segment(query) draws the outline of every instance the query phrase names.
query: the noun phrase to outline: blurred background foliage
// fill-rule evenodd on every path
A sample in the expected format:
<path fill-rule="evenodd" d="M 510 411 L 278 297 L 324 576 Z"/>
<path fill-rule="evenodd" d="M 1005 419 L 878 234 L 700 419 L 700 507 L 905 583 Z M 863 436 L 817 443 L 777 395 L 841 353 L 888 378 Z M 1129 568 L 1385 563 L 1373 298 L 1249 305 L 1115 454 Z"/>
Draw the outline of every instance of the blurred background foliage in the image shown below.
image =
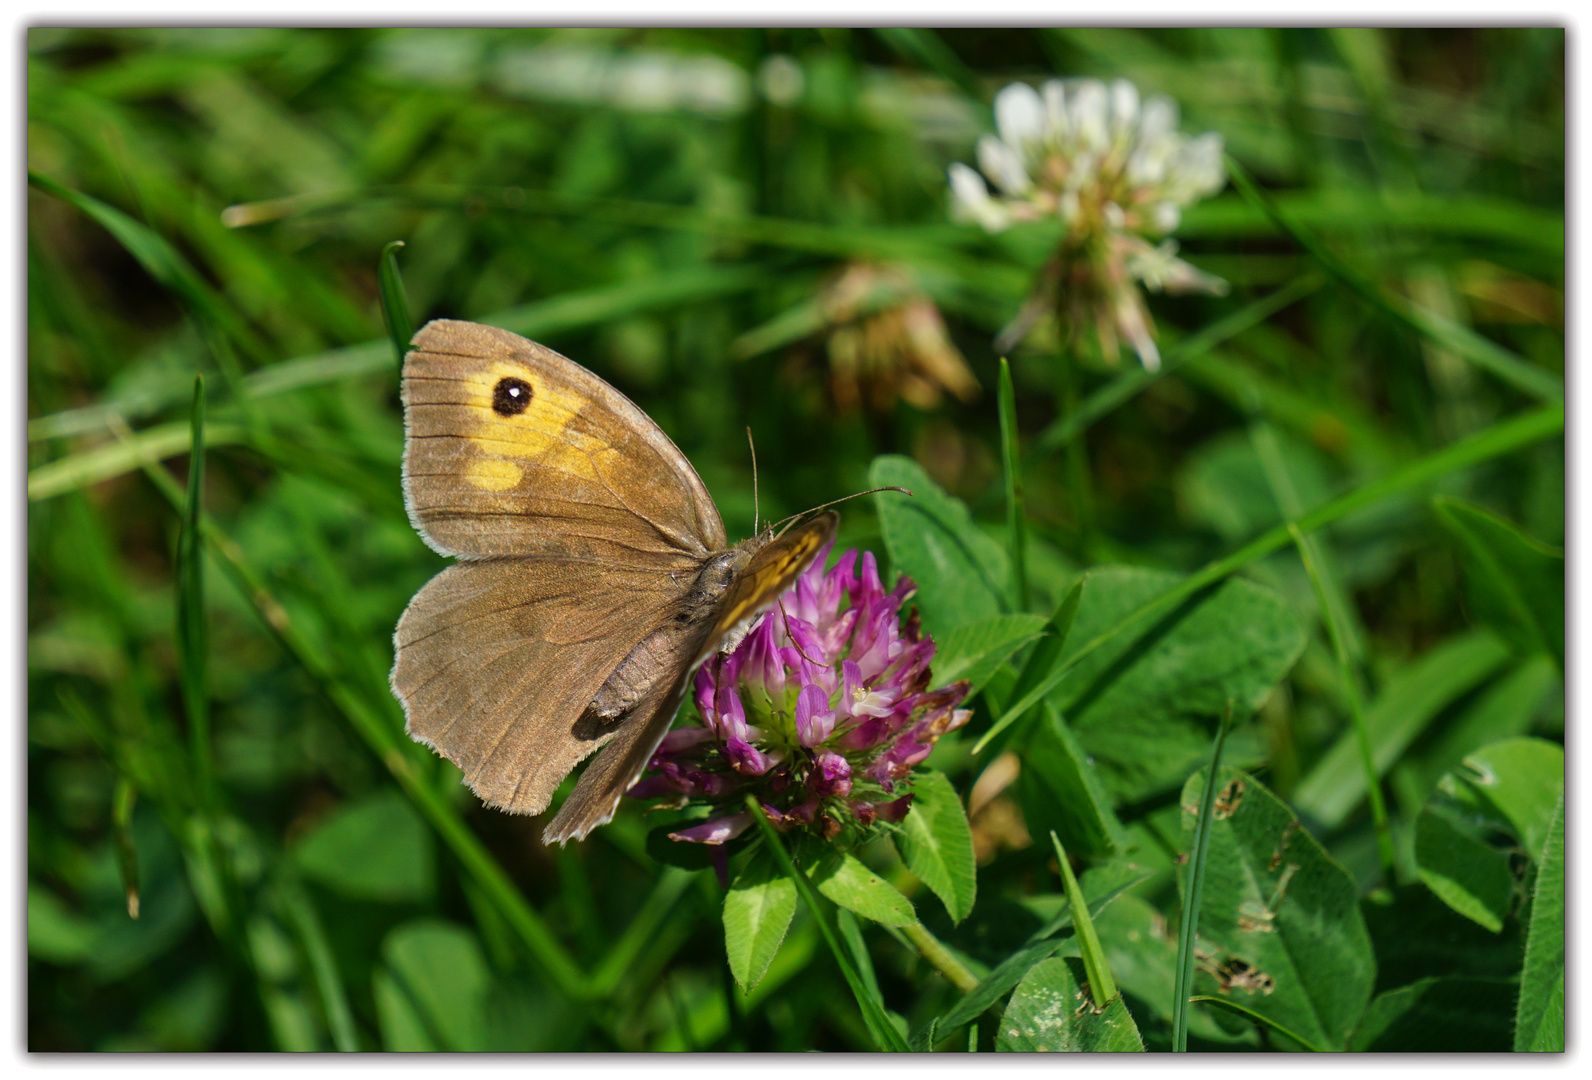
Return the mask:
<path fill-rule="evenodd" d="M 1015 313 L 1056 236 L 1040 224 L 993 236 L 946 220 L 946 165 L 970 159 L 996 90 L 1017 78 L 1122 76 L 1179 100 L 1185 132 L 1216 130 L 1285 214 L 1376 287 L 1506 347 L 1540 372 L 1563 374 L 1565 36 L 1561 30 L 381 30 L 33 28 L 28 35 L 28 231 L 29 597 L 29 1038 L 31 1049 L 845 1049 L 871 1046 L 804 914 L 750 999 L 729 987 L 714 877 L 658 866 L 636 810 L 563 851 L 536 843 L 541 824 L 480 809 L 450 766 L 407 744 L 386 684 L 392 626 L 412 593 L 443 565 L 410 530 L 400 500 L 396 362 L 382 329 L 376 258 L 393 239 L 414 316 L 480 319 L 535 337 L 592 368 L 638 402 L 697 465 L 735 537 L 752 528 L 751 425 L 765 518 L 862 489 L 876 454 L 909 454 L 997 540 L 1005 537 L 992 337 Z M 1263 417 L 1306 508 L 1532 405 L 1529 397 L 1325 275 L 1302 247 L 1231 187 L 1187 212 L 1178 233 L 1185 258 L 1232 283 L 1227 297 L 1152 297 L 1164 349 L 1284 288 L 1291 298 L 1102 415 L 1083 435 L 1087 488 L 1070 488 L 1059 433 L 1055 347 L 1040 337 L 1012 356 L 1024 453 L 1035 611 L 1048 613 L 1081 570 L 1103 562 L 1188 572 L 1281 521 L 1251 427 Z M 1378 990 L 1429 973 L 1518 973 L 1520 916 L 1506 903 L 1493 934 L 1414 893 L 1413 825 L 1439 778 L 1484 741 L 1526 733 L 1563 738 L 1562 659 L 1477 580 L 1464 531 L 1433 510 L 1428 491 L 1389 499 L 1326 532 L 1368 700 L 1405 718 L 1383 757 L 1402 882 L 1368 918 L 1381 962 Z M 1343 750 L 1349 714 L 1310 581 L 1289 549 L 1247 571 L 1285 597 L 1311 631 L 1301 658 L 1262 708 L 1243 751 L 1369 892 L 1377 881 L 1376 844 Z M 161 461 L 185 475 L 194 372 L 208 374 L 206 507 L 224 544 L 206 556 L 212 787 L 190 746 L 176 612 L 178 513 L 157 482 Z M 921 916 L 975 967 L 994 963 L 1057 908 L 1059 886 L 1011 798 L 974 800 L 980 903 L 961 927 Z M 1117 805 L 1131 857 L 1156 871 L 1100 924 L 1130 1004 L 1171 965 L 1119 942 L 1168 938 L 1179 814 L 1175 789 Z M 1490 509 L 1548 547 L 1564 540 L 1563 440 L 1555 438 L 1439 482 L 1443 494 Z M 910 949 L 875 927 L 868 933 L 884 998 L 916 1028 L 956 996 Z M 1255 1045 L 1255 1032 L 1217 1013 L 1195 1025 L 1195 1044 Z M 884 549 L 867 500 L 846 506 L 842 543 Z M 967 794 L 978 764 L 953 737 L 934 759 Z M 1378 930 L 1401 904 L 1426 921 L 1430 937 Z M 1160 1000 L 1134 1014 L 1151 1047 L 1167 1044 Z M 1085 395 L 1127 371 L 1082 356 Z"/>

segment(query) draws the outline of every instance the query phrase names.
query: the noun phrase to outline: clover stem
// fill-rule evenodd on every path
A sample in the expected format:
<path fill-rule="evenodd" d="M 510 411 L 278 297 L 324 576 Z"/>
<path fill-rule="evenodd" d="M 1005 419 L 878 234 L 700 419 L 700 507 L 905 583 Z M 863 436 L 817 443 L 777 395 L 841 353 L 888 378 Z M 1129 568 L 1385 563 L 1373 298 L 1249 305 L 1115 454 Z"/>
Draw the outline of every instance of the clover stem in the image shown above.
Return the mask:
<path fill-rule="evenodd" d="M 955 986 L 963 994 L 969 993 L 979 985 L 979 979 L 965 966 L 918 921 L 901 928 L 903 933 L 917 949 L 919 953 Z"/>

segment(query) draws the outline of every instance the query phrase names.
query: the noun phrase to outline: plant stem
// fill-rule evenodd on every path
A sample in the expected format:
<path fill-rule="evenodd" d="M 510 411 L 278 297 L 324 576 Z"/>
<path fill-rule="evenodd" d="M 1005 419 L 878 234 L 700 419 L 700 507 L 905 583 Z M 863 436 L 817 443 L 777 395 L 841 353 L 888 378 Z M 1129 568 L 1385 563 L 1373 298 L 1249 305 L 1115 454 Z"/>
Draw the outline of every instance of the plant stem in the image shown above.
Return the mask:
<path fill-rule="evenodd" d="M 911 1049 L 885 1011 L 883 1003 L 872 994 L 830 923 L 818 894 L 805 874 L 801 872 L 762 809 L 755 796 L 747 795 L 746 805 L 761 833 L 765 844 L 781 868 L 792 880 L 825 940 L 856 1000 L 871 1037 L 881 1050 L 907 1052 Z"/>
<path fill-rule="evenodd" d="M 1068 440 L 1065 447 L 1069 500 L 1079 531 L 1082 551 L 1087 557 L 1095 542 L 1096 525 L 1092 490 L 1090 484 L 1086 445 L 1081 437 Z M 1079 412 L 1079 398 L 1076 357 L 1070 344 L 1063 344 L 1058 367 L 1059 388 L 1058 401 L 1059 421 L 1066 422 Z M 1065 329 L 1060 329 L 1064 343 L 1069 340 Z"/>
<path fill-rule="evenodd" d="M 921 955 L 963 994 L 969 993 L 979 985 L 979 979 L 947 950 L 919 921 L 901 928 L 904 936 L 908 938 Z"/>
<path fill-rule="evenodd" d="M 1026 560 L 1026 527 L 1014 392 L 1008 360 L 1002 356 L 999 368 L 998 403 L 1001 432 L 1002 459 L 1007 507 L 1008 534 L 1010 546 L 1012 597 L 1013 611 L 1023 612 L 1028 609 L 1029 595 Z"/>
<path fill-rule="evenodd" d="M 1348 703 L 1367 785 L 1367 792 L 1375 830 L 1384 885 L 1390 888 L 1394 885 L 1396 864 L 1390 824 L 1375 761 L 1374 752 L 1362 700 L 1345 641 L 1345 635 L 1333 606 L 1329 602 L 1317 560 L 1303 533 L 1290 524 L 1301 560 L 1317 594 L 1336 659 L 1340 678 Z"/>

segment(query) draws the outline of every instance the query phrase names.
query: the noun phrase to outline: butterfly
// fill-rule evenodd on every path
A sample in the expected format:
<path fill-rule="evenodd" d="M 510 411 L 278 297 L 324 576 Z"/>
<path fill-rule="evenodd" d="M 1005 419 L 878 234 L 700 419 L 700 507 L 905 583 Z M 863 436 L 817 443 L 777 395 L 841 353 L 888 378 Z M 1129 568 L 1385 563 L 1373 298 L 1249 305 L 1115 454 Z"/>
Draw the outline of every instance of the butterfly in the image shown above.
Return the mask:
<path fill-rule="evenodd" d="M 486 803 L 515 814 L 545 811 L 562 780 L 587 756 L 601 749 L 541 836 L 544 844 L 582 838 L 612 818 L 620 798 L 639 776 L 672 723 L 696 667 L 717 651 L 729 652 L 834 537 L 839 514 L 825 510 L 779 533 L 770 527 L 730 547 L 718 509 L 688 460 L 644 412 L 594 373 L 542 345 L 501 329 L 463 321 L 436 320 L 415 334 L 401 374 L 405 430 L 403 489 L 409 519 L 429 547 L 456 560 L 417 592 L 397 624 L 391 687 L 405 709 L 407 734 L 459 765 L 470 788 Z"/>

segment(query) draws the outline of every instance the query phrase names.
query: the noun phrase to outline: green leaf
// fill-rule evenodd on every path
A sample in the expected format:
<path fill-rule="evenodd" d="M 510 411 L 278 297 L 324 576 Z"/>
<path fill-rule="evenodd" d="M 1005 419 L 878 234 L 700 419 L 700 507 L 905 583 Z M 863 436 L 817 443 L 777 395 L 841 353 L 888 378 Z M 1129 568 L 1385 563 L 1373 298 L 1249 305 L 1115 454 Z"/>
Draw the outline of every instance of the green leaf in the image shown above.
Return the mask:
<path fill-rule="evenodd" d="M 97 928 L 94 923 L 74 913 L 51 891 L 30 881 L 27 890 L 27 948 L 29 956 L 55 964 L 68 965 L 86 959 L 94 950 Z"/>
<path fill-rule="evenodd" d="M 379 968 L 372 975 L 372 990 L 383 1049 L 392 1052 L 406 1052 L 429 1053 L 444 1049 L 430 1033 L 420 1013 L 396 980 L 384 969 Z M 277 1022 L 280 1027 L 291 1027 L 285 1017 Z M 303 1048 L 313 1049 L 313 1042 Z"/>
<path fill-rule="evenodd" d="M 1383 775 L 1443 708 L 1490 676 L 1509 660 L 1509 647 L 1494 634 L 1479 632 L 1444 642 L 1386 682 L 1381 693 L 1365 712 L 1378 774 Z M 1367 794 L 1366 780 L 1353 731 L 1347 731 L 1297 787 L 1293 803 L 1306 814 L 1330 828 L 1340 825 Z"/>
<path fill-rule="evenodd" d="M 1474 572 L 1478 614 L 1532 649 L 1549 651 L 1564 666 L 1564 552 L 1533 540 L 1512 523 L 1479 507 L 1441 494 L 1431 501 L 1439 520 L 1461 540 Z"/>
<path fill-rule="evenodd" d="M 296 881 L 287 881 L 279 886 L 278 894 L 283 913 L 295 931 L 314 979 L 316 990 L 334 1046 L 341 1052 L 358 1052 L 360 1048 L 342 977 L 319 915 L 312 900 Z"/>
<path fill-rule="evenodd" d="M 1287 1028 L 1272 1017 L 1257 1011 L 1247 1006 L 1226 998 L 1198 995 L 1188 999 L 1193 1003 L 1207 1004 L 1214 1007 L 1218 1014 L 1223 1013 L 1246 1020 L 1262 1029 L 1270 1031 L 1285 1037 L 1290 1042 L 1284 1044 L 1285 1048 L 1292 1044 L 1296 1044 L 1298 1048 L 1310 1052 L 1321 1052 L 1320 1048 L 1313 1044 L 1298 1033 Z"/>
<path fill-rule="evenodd" d="M 1032 936 L 1029 942 L 1006 958 L 938 1020 L 938 1029 L 948 1032 L 976 1019 L 1016 985 L 1034 965 L 1071 942 L 1071 936 L 1059 936 L 1072 925 L 1072 912 L 1064 909 L 1052 922 Z M 1148 872 L 1132 865 L 1118 861 L 1093 868 L 1084 874 L 1079 884 L 1086 899 L 1091 917 L 1098 919 L 1103 911 L 1132 887 L 1150 876 Z"/>
<path fill-rule="evenodd" d="M 1219 435 L 1199 445 L 1191 454 L 1178 479 L 1178 502 L 1192 521 L 1211 529 L 1229 543 L 1239 542 L 1286 519 L 1281 511 L 1251 436 L 1242 430 Z M 1324 454 L 1300 440 L 1279 435 L 1276 439 L 1277 451 L 1302 511 L 1320 505 L 1331 496 L 1333 487 Z"/>
<path fill-rule="evenodd" d="M 1507 851 L 1489 842 L 1487 815 L 1478 812 L 1472 800 L 1461 802 L 1439 792 L 1421 809 L 1415 824 L 1414 854 L 1420 879 L 1451 908 L 1494 933 L 1501 930 L 1514 898 L 1514 880 Z"/>
<path fill-rule="evenodd" d="M 1004 1011 L 996 1037 L 997 1051 L 1143 1052 L 1143 1041 L 1120 996 L 1115 996 L 1100 1010 L 1089 1001 L 1082 961 L 1068 957 L 1056 957 L 1036 964 L 1017 987 Z"/>
<path fill-rule="evenodd" d="M 1231 700 L 1242 713 L 1257 710 L 1304 649 L 1306 631 L 1286 603 L 1273 590 L 1243 579 L 1231 579 L 1203 597 L 1193 598 L 1137 635 L 1123 635 L 1084 656 L 1050 697 L 1097 768 L 1103 787 L 1120 801 L 1135 800 L 1176 786 L 1208 757 L 1213 718 L 1222 715 Z M 1061 663 L 1066 664 L 1097 635 L 1178 582 L 1177 575 L 1139 568 L 1110 567 L 1091 571 Z"/>
<path fill-rule="evenodd" d="M 1520 984 L 1513 1044 L 1515 1050 L 1562 1052 L 1565 1048 L 1565 867 L 1564 806 L 1561 794 L 1541 853 L 1533 896 L 1531 920 Z"/>
<path fill-rule="evenodd" d="M 1521 737 L 1496 742 L 1467 755 L 1458 773 L 1478 796 L 1509 824 L 1527 854 L 1533 858 L 1539 857 L 1548 836 L 1564 786 L 1565 776 L 1565 756 L 1563 746 L 1539 738 Z"/>
<path fill-rule="evenodd" d="M 749 992 L 761 981 L 785 936 L 796 910 L 796 891 L 794 882 L 781 871 L 767 850 L 758 848 L 726 893 L 723 910 L 726 949 L 732 973 L 744 992 Z"/>
<path fill-rule="evenodd" d="M 375 988 L 384 1045 L 391 1049 L 438 1049 L 463 1052 L 482 1049 L 489 978 L 487 966 L 476 936 L 460 925 L 428 917 L 404 923 L 392 930 L 383 941 L 381 953 L 390 982 L 383 988 L 379 980 Z"/>
<path fill-rule="evenodd" d="M 1073 582 L 1061 599 L 1046 626 L 1047 633 L 1040 639 L 1025 659 L 1009 694 L 1012 705 L 974 744 L 973 753 L 981 753 L 993 742 L 999 750 L 1017 733 L 1011 725 L 1025 721 L 1042 699 L 1048 688 L 1043 685 L 1052 675 L 1070 637 L 1087 579 L 1087 574 Z"/>
<path fill-rule="evenodd" d="M 431 896 L 436 875 L 433 836 L 408 801 L 396 790 L 386 789 L 358 801 L 344 805 L 322 820 L 300 841 L 294 852 L 295 861 L 303 875 L 351 899 L 403 902 L 419 902 Z"/>
<path fill-rule="evenodd" d="M 1415 854 L 1421 880 L 1456 911 L 1494 932 L 1499 931 L 1514 902 L 1516 877 L 1511 865 L 1511 848 L 1516 844 L 1530 856 L 1541 852 L 1564 784 L 1563 748 L 1539 738 L 1517 738 L 1495 743 L 1466 757 L 1459 768 L 1443 776 L 1416 820 Z"/>
<path fill-rule="evenodd" d="M 1254 778 L 1234 768 L 1222 768 L 1214 806 L 1198 926 L 1204 963 L 1195 977 L 1204 995 L 1216 994 L 1246 1006 L 1323 1049 L 1343 1049 L 1372 992 L 1376 965 L 1352 875 L 1330 858 L 1289 809 Z M 1182 793 L 1184 849 L 1195 828 L 1195 807 L 1203 781 L 1203 770 L 1190 778 Z"/>
<path fill-rule="evenodd" d="M 1514 986 L 1511 980 L 1468 977 L 1427 978 L 1380 994 L 1369 1004 L 1348 1049 L 1369 1052 L 1423 1052 L 1430 1053 L 1497 1052 L 1510 1050 L 1509 1010 L 1514 998 Z"/>
<path fill-rule="evenodd" d="M 803 845 L 803 863 L 818 892 L 840 907 L 886 926 L 905 926 L 917 922 L 917 917 L 910 900 L 892 885 L 869 869 L 853 855 L 817 841 Z"/>
<path fill-rule="evenodd" d="M 1544 652 L 1526 658 L 1510 669 L 1505 670 L 1432 738 L 1430 747 L 1421 754 L 1419 767 L 1424 789 L 1429 790 L 1441 774 L 1459 765 L 1465 756 L 1490 743 L 1526 734 L 1549 696 L 1563 685 L 1558 663 Z"/>
<path fill-rule="evenodd" d="M 1007 612 L 1009 563 L 1001 545 L 974 526 L 966 506 L 935 484 L 917 463 L 907 457 L 888 455 L 874 459 L 869 471 L 870 487 L 899 486 L 914 492 L 912 497 L 889 491 L 875 495 L 881 531 L 896 571 L 910 576 L 919 588 L 915 601 L 926 625 L 935 635 Z"/>
<path fill-rule="evenodd" d="M 1050 702 L 1041 703 L 1042 715 L 1019 752 L 1021 767 L 1018 779 L 1018 797 L 1030 829 L 1048 828 L 1053 824 L 1068 848 L 1090 858 L 1106 858 L 1123 848 L 1126 832 L 1111 808 L 1110 801 L 1086 752 Z"/>
<path fill-rule="evenodd" d="M 914 774 L 912 804 L 895 837 L 902 858 L 908 869 L 941 899 L 954 922 L 959 922 L 971 912 L 976 896 L 976 876 L 971 832 L 961 800 L 950 781 L 938 771 L 924 770 Z"/>
<path fill-rule="evenodd" d="M 937 638 L 933 668 L 934 686 L 943 686 L 962 678 L 968 679 L 971 685 L 969 698 L 980 691 L 994 673 L 1017 651 L 1037 638 L 1048 624 L 1045 616 L 1035 614 L 1010 614 L 995 616 L 955 628 Z"/>

